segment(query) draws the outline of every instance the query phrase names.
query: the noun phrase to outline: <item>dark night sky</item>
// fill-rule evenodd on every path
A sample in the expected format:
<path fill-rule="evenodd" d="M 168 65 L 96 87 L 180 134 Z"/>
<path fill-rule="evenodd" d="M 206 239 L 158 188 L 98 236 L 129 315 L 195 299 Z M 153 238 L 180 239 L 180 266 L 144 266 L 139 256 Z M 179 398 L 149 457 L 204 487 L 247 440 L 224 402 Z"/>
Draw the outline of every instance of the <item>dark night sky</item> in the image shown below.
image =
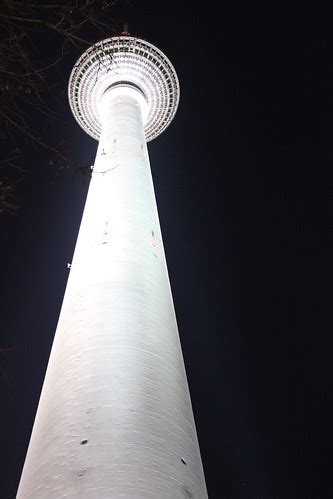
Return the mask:
<path fill-rule="evenodd" d="M 330 415 L 332 373 L 328 353 L 329 336 L 325 323 L 327 272 L 324 262 L 329 168 L 333 155 L 333 103 L 332 38 L 329 12 L 276 8 L 269 1 L 265 9 L 222 7 L 218 10 L 207 3 L 195 8 L 192 2 L 124 1 L 118 15 L 129 20 L 131 32 L 155 43 L 167 54 L 178 72 L 182 92 L 178 115 L 165 133 L 149 145 L 150 156 L 171 282 L 210 499 L 321 499 L 332 497 L 332 475 L 328 462 L 332 455 Z M 16 217 L 2 216 L 1 273 L 1 345 L 14 348 L 1 367 L 0 391 L 1 417 L 1 499 L 13 498 L 17 488 L 66 283 L 88 185 L 73 169 L 57 174 L 34 154 L 27 161 L 33 171 L 19 187 L 21 209 Z M 72 126 L 64 129 L 66 143 L 70 142 L 79 162 L 93 157 L 97 144 L 80 130 L 68 111 Z"/>

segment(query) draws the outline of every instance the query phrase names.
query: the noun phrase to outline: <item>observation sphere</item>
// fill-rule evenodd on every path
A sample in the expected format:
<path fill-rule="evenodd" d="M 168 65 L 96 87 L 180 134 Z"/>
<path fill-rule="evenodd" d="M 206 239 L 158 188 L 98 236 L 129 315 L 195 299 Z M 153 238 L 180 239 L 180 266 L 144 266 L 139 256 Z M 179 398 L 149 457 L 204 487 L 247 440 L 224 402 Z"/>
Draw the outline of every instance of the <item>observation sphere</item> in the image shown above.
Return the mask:
<path fill-rule="evenodd" d="M 118 36 L 103 40 L 92 46 L 83 53 L 74 66 L 69 81 L 69 100 L 71 109 L 79 125 L 92 137 L 99 141 L 101 130 L 101 119 L 99 111 L 99 104 L 106 91 L 112 87 L 119 86 L 133 87 L 141 93 L 147 102 L 148 110 L 144 125 L 144 131 L 147 142 L 153 139 L 162 133 L 172 121 L 178 107 L 180 91 L 178 78 L 175 70 L 168 58 L 156 47 L 147 41 L 131 36 Z"/>

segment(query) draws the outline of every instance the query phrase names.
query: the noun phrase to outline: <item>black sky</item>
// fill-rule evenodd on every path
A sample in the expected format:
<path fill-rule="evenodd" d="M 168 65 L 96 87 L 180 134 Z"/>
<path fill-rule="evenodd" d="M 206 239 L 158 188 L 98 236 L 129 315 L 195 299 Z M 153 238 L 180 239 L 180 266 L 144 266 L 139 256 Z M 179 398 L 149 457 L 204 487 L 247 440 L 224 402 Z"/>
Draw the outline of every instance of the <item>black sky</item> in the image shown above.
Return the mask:
<path fill-rule="evenodd" d="M 333 105 L 332 37 L 329 12 L 319 12 L 311 8 L 283 8 L 268 2 L 265 8 L 245 7 L 215 7 L 206 2 L 197 7 L 191 2 L 124 1 L 115 14 L 129 21 L 131 33 L 146 38 L 161 48 L 174 64 L 181 84 L 181 101 L 176 117 L 166 133 L 148 144 L 164 241 L 208 489 L 211 499 L 320 499 L 333 496 L 329 463 L 332 453 L 330 412 L 332 373 L 325 310 L 329 309 L 327 267 L 323 262 L 327 242 L 325 231 L 328 209 L 326 200 L 332 156 Z M 88 185 L 75 171 L 67 170 L 58 175 L 34 154 L 26 160 L 33 171 L 19 187 L 21 209 L 16 217 L 3 216 L 1 254 L 1 345 L 13 348 L 2 367 L 0 383 L 1 425 L 0 499 L 15 497 L 68 274 L 67 263 L 71 261 Z M 65 142 L 70 142 L 79 162 L 93 157 L 97 144 L 82 131 L 67 111 L 73 126 L 65 130 Z"/>

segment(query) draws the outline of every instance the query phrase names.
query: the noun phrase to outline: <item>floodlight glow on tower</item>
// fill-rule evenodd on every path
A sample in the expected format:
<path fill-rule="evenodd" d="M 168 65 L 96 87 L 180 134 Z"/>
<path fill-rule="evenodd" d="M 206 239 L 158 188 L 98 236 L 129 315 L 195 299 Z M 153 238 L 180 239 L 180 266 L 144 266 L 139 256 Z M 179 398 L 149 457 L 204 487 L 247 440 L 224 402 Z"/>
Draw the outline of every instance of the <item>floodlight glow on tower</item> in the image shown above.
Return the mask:
<path fill-rule="evenodd" d="M 72 112 L 82 128 L 99 142 L 96 158 L 69 277 L 17 497 L 29 498 L 148 499 L 207 498 L 207 493 L 170 287 L 146 143 L 161 134 L 174 118 L 179 100 L 179 82 L 173 66 L 160 50 L 146 41 L 126 34 L 107 39 L 90 47 L 75 64 L 69 83 L 69 99 Z"/>

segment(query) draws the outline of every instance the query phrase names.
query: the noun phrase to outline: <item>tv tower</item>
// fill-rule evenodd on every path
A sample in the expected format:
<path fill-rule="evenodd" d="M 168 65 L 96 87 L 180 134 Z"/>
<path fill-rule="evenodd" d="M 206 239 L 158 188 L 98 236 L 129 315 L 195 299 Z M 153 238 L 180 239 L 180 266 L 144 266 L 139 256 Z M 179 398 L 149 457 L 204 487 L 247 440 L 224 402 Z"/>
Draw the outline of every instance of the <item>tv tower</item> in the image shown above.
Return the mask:
<path fill-rule="evenodd" d="M 156 47 L 147 41 L 130 36 L 126 27 L 121 35 L 104 40 L 90 47 L 75 64 L 69 80 L 69 100 L 72 112 L 83 130 L 99 142 L 85 207 L 56 332 L 17 496 L 18 498 L 157 499 L 207 499 L 207 493 L 169 281 L 146 143 L 161 134 L 171 122 L 176 112 L 180 93 L 177 75 L 168 58 Z"/>

